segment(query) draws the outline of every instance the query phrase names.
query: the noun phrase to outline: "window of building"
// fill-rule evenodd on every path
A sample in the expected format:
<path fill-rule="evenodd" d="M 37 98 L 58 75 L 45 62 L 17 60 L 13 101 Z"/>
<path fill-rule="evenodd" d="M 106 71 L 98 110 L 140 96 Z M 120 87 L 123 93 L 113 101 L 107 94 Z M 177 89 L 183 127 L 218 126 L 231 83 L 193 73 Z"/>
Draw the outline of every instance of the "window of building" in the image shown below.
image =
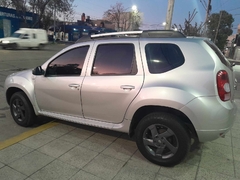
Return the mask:
<path fill-rule="evenodd" d="M 173 44 L 168 44 L 154 43 L 150 43 L 152 44 L 147 44 L 145 47 L 147 61 L 149 72 L 154 74 L 155 73 L 163 73 L 178 67 L 182 65 L 183 64 L 185 60 L 183 55 L 180 49 L 177 45 Z"/>
<path fill-rule="evenodd" d="M 106 44 L 102 45 L 99 45 L 96 52 L 94 63 L 92 71 L 92 75 L 133 75 L 137 74 L 137 68 L 135 55 L 134 46 L 133 44 Z"/>
<path fill-rule="evenodd" d="M 79 76 L 81 73 L 83 65 L 84 62 L 89 48 L 89 46 L 83 46 L 85 47 L 80 47 L 70 50 L 59 56 L 55 59 L 49 64 L 46 72 L 46 76 Z"/>

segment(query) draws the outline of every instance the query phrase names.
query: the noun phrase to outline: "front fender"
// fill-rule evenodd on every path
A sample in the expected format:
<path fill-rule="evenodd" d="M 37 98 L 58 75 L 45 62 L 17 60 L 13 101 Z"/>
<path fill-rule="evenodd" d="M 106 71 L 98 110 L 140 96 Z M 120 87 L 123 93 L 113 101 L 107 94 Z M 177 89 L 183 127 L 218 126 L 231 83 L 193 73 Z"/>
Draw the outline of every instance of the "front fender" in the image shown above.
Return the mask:
<path fill-rule="evenodd" d="M 39 108 L 38 108 L 34 93 L 34 77 L 32 74 L 31 70 L 25 70 L 27 71 L 22 71 L 15 74 L 16 73 L 14 73 L 10 75 L 6 78 L 4 86 L 5 92 L 6 97 L 9 104 L 8 98 L 9 100 L 8 96 L 9 92 L 13 89 L 16 88 L 22 91 L 26 94 L 30 101 L 34 109 L 36 115 L 38 115 Z"/>

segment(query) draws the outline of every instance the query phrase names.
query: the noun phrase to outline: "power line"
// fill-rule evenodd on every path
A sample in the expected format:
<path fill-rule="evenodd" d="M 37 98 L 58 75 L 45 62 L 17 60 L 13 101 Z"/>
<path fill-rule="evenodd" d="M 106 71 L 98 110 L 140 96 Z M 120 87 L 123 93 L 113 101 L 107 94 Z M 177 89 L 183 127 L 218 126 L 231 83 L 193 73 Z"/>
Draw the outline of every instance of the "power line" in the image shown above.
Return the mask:
<path fill-rule="evenodd" d="M 236 10 L 240 9 L 240 7 L 238 7 L 233 9 L 227 10 L 230 11 Z"/>

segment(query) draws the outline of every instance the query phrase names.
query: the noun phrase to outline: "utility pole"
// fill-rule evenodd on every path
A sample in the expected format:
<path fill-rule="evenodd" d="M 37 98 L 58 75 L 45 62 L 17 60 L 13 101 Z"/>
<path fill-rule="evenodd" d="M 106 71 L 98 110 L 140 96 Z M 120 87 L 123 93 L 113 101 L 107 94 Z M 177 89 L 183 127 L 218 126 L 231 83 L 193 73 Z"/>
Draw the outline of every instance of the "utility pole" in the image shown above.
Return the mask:
<path fill-rule="evenodd" d="M 174 5 L 174 1 L 176 0 L 168 0 L 168 8 L 167 12 L 166 23 L 165 30 L 170 30 L 171 28 L 172 20 Z"/>
<path fill-rule="evenodd" d="M 208 0 L 208 5 L 206 11 L 206 16 L 204 26 L 203 33 L 204 31 L 205 35 L 207 34 L 206 31 L 207 28 L 206 28 L 209 16 L 211 9 L 212 9 L 211 4 L 211 0 Z"/>
<path fill-rule="evenodd" d="M 53 40 L 55 44 L 56 36 L 56 32 L 55 34 L 56 28 L 56 4 L 54 4 L 54 26 L 53 39 Z"/>
<path fill-rule="evenodd" d="M 217 37 L 219 30 L 219 28 L 222 16 L 222 11 L 220 11 L 220 15 L 218 24 L 215 35 L 214 42 L 215 44 L 216 42 Z"/>
<path fill-rule="evenodd" d="M 208 0 L 208 4 L 206 12 L 205 25 L 207 23 L 210 12 L 212 8 L 211 7 L 211 0 Z"/>

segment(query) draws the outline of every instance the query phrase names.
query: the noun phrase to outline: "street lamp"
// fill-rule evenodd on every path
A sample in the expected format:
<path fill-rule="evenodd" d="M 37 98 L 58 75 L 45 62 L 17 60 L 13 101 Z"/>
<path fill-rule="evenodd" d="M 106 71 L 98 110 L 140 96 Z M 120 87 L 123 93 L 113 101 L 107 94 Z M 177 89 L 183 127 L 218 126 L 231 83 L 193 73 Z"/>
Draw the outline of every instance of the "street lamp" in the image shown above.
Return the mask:
<path fill-rule="evenodd" d="M 135 14 L 137 11 L 137 6 L 135 5 L 132 6 L 132 10 Z"/>
<path fill-rule="evenodd" d="M 132 7 L 132 17 L 133 15 L 132 20 L 132 29 L 133 31 L 136 27 L 135 26 L 136 21 L 135 23 L 136 19 L 136 15 L 138 11 L 137 7 L 138 6 L 134 5 Z"/>

